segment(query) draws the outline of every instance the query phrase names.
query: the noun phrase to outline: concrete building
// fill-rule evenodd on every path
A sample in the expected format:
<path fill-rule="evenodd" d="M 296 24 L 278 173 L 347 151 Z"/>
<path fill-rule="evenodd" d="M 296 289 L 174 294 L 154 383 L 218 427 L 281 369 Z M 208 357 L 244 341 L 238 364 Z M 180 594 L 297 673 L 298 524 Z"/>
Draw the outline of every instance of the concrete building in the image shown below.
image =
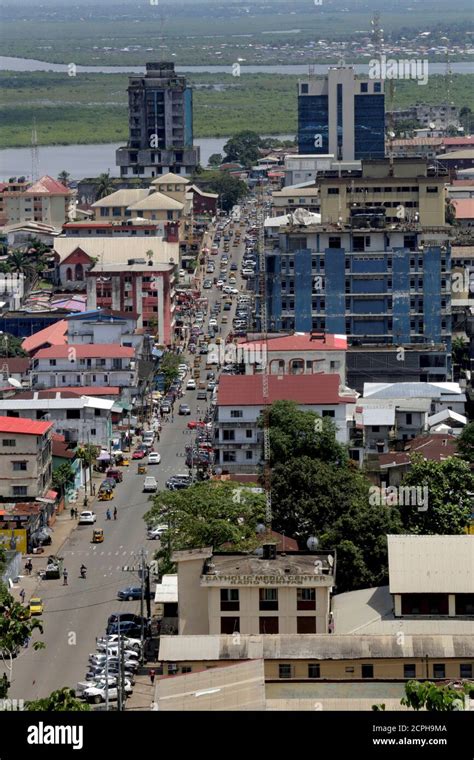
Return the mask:
<path fill-rule="evenodd" d="M 144 335 L 143 329 L 137 327 L 138 319 L 138 314 L 134 312 L 123 311 L 117 311 L 110 309 L 99 309 L 68 316 L 66 321 L 67 327 L 67 342 L 73 344 L 114 344 L 134 348 L 136 357 L 148 359 L 150 351 L 148 336 Z"/>
<path fill-rule="evenodd" d="M 35 392 L 17 394 L 15 398 L 0 400 L 0 413 L 10 418 L 48 420 L 54 428 L 54 432 L 64 436 L 66 444 L 73 445 L 90 443 L 99 446 L 108 446 L 112 436 L 112 410 L 119 410 L 114 400 L 84 395 L 80 396 L 76 393 L 68 390 L 60 391 L 51 391 Z"/>
<path fill-rule="evenodd" d="M 317 177 L 320 172 L 329 170 L 335 159 L 333 154 L 320 155 L 308 154 L 298 154 L 285 154 L 283 171 L 285 175 L 285 187 L 291 187 L 297 185 L 309 183 L 314 183 Z"/>
<path fill-rule="evenodd" d="M 310 186 L 299 185 L 293 186 L 287 186 L 282 189 L 272 193 L 272 216 L 279 216 L 285 214 L 291 213 L 297 208 L 302 208 L 313 213 L 320 213 L 319 189 L 310 182 Z"/>
<path fill-rule="evenodd" d="M 178 601 L 179 635 L 260 634 L 296 634 L 327 633 L 329 624 L 330 594 L 335 582 L 336 565 L 335 552 L 288 552 L 277 554 L 275 544 L 264 544 L 261 556 L 248 553 L 215 553 L 209 548 L 175 552 L 172 557 L 178 568 Z"/>
<path fill-rule="evenodd" d="M 438 105 L 432 104 L 416 104 L 408 108 L 397 110 L 387 114 L 387 118 L 395 125 L 405 121 L 418 121 L 422 126 L 431 128 L 432 123 L 436 130 L 446 131 L 450 127 L 457 129 L 461 126 L 459 118 L 460 114 L 460 108 L 451 104 L 445 102 Z"/>
<path fill-rule="evenodd" d="M 17 310 L 21 307 L 25 292 L 25 275 L 22 273 L 0 273 L 0 308 L 3 310 Z"/>
<path fill-rule="evenodd" d="M 348 443 L 348 424 L 352 417 L 356 398 L 353 392 L 340 387 L 340 378 L 338 374 L 326 374 L 308 375 L 270 375 L 268 397 L 263 396 L 262 376 L 256 375 L 232 376 L 222 375 L 218 387 L 215 423 L 215 462 L 230 472 L 244 472 L 255 471 L 262 459 L 263 434 L 258 422 L 263 409 L 278 400 L 288 400 L 295 401 L 301 410 L 314 412 L 323 417 L 331 417 L 335 423 L 337 440 L 342 443 Z"/>
<path fill-rule="evenodd" d="M 365 382 L 393 382 L 447 382 L 451 374 L 448 371 L 448 358 L 444 344 L 417 344 L 402 346 L 382 344 L 378 345 L 350 345 L 347 352 L 347 385 L 361 394 Z"/>
<path fill-rule="evenodd" d="M 356 79 L 353 67 L 329 67 L 328 74 L 323 78 L 312 77 L 298 81 L 298 152 L 302 154 L 333 154 L 337 160 L 354 160 L 372 158 L 383 158 L 385 154 L 385 108 L 384 81 L 365 78 Z"/>
<path fill-rule="evenodd" d="M 20 383 L 23 388 L 28 388 L 30 381 L 29 373 L 30 363 L 30 359 L 27 357 L 16 357 L 10 358 L 2 357 L 0 360 L 0 369 L 2 376 L 2 385 L 4 385 L 7 389 L 9 385 L 8 381 L 10 378 Z M 12 386 L 10 386 L 10 390 L 14 390 Z"/>
<path fill-rule="evenodd" d="M 392 451 L 378 455 L 378 459 L 380 474 L 380 481 L 385 482 L 387 486 L 397 486 L 401 484 L 405 475 L 410 471 L 412 455 L 417 454 L 429 461 L 442 461 L 457 454 L 457 444 L 455 435 L 444 433 L 431 433 L 421 435 L 406 441 L 403 451 Z"/>
<path fill-rule="evenodd" d="M 466 395 L 458 383 L 451 382 L 429 383 L 425 382 L 419 383 L 397 383 L 364 383 L 363 400 L 369 399 L 375 400 L 386 399 L 428 399 L 430 403 L 429 412 L 433 415 L 446 410 L 451 410 L 461 415 L 465 413 Z"/>
<path fill-rule="evenodd" d="M 63 235 L 67 237 L 112 237 L 115 239 L 122 237 L 167 237 L 167 233 L 168 227 L 164 228 L 156 223 L 146 221 L 139 218 L 133 218 L 128 217 L 124 219 L 108 220 L 105 218 L 99 221 L 93 220 L 78 222 L 70 222 L 64 225 L 62 229 Z"/>
<path fill-rule="evenodd" d="M 52 389 L 70 386 L 88 385 L 117 386 L 121 388 L 124 396 L 129 401 L 138 381 L 135 354 L 133 348 L 109 344 L 70 344 L 62 346 L 54 346 L 39 350 L 32 362 L 31 377 L 31 385 L 34 390 Z"/>
<path fill-rule="evenodd" d="M 3 190 L 3 213 L 7 225 L 29 222 L 42 223 L 59 229 L 69 218 L 73 192 L 53 178 L 46 175 L 34 183 L 26 182 L 14 184 Z"/>
<path fill-rule="evenodd" d="M 50 487 L 52 474 L 52 444 L 51 439 L 52 423 L 30 419 L 19 419 L 8 416 L 0 416 L 0 497 L 3 501 L 20 500 L 27 498 L 31 501 L 39 497 L 43 497 Z"/>
<path fill-rule="evenodd" d="M 199 149 L 193 146 L 193 114 L 192 91 L 184 76 L 176 74 L 173 62 L 146 63 L 146 72 L 144 76 L 133 75 L 129 79 L 128 95 L 129 105 L 129 139 L 126 147 L 118 148 L 116 155 L 116 161 L 122 177 L 132 176 L 153 177 L 170 172 L 183 175 L 191 175 L 199 161 Z"/>

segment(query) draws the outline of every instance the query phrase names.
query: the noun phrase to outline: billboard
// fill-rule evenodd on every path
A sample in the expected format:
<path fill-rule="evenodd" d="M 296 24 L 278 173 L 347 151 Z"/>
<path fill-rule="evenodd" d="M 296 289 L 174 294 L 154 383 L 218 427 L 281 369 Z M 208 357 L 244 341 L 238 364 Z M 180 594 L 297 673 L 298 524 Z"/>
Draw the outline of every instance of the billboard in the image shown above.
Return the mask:
<path fill-rule="evenodd" d="M 18 551 L 24 554 L 27 554 L 27 533 L 26 529 L 0 529 L 0 547 L 6 550 Z"/>

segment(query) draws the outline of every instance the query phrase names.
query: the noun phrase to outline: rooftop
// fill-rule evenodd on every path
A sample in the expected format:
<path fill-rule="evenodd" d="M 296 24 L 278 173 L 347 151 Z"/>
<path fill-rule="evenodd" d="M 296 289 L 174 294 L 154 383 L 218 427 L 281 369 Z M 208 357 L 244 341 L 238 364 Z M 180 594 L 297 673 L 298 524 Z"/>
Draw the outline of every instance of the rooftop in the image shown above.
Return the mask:
<path fill-rule="evenodd" d="M 30 363 L 29 357 L 17 357 L 11 358 L 1 357 L 0 362 L 0 368 L 6 365 L 7 366 L 9 375 L 20 374 L 26 373 L 29 369 Z"/>
<path fill-rule="evenodd" d="M 136 189 L 122 189 L 114 192 L 99 200 L 92 204 L 92 208 L 119 207 L 127 207 L 143 199 L 149 194 L 149 190 L 146 188 L 140 188 Z"/>
<path fill-rule="evenodd" d="M 378 459 L 381 469 L 386 469 L 392 466 L 410 465 L 410 456 L 416 453 L 422 455 L 424 459 L 434 461 L 441 461 L 457 453 L 457 438 L 452 435 L 437 433 L 431 433 L 433 434 L 417 436 L 406 443 L 404 452 L 391 452 L 384 454 L 380 454 Z"/>
<path fill-rule="evenodd" d="M 189 180 L 182 176 L 172 173 L 166 173 L 166 174 L 159 176 L 152 181 L 151 185 L 159 185 L 164 183 L 175 184 L 189 184 Z"/>
<path fill-rule="evenodd" d="M 269 334 L 264 341 L 239 341 L 239 345 L 250 348 L 255 347 L 260 348 L 264 348 L 269 352 L 329 350 L 347 350 L 347 338 L 345 335 L 333 334 L 326 334 L 322 335 L 309 333 L 297 332 L 291 335 L 281 336 Z"/>
<path fill-rule="evenodd" d="M 144 210 L 182 210 L 185 206 L 180 202 L 171 197 L 160 192 L 156 191 L 149 194 L 136 202 L 129 204 L 128 209 L 133 211 Z"/>
<path fill-rule="evenodd" d="M 470 220 L 474 219 L 474 198 L 456 199 L 452 198 L 451 202 L 455 209 L 455 215 L 458 220 L 466 219 Z"/>
<path fill-rule="evenodd" d="M 52 428 L 52 423 L 33 420 L 31 419 L 0 416 L 0 433 L 10 433 L 20 435 L 29 435 L 42 436 L 49 430 Z M 0 401 L 0 405 L 4 403 Z"/>
<path fill-rule="evenodd" d="M 369 398 L 389 399 L 392 398 L 429 398 L 438 399 L 450 397 L 456 397 L 452 400 L 465 401 L 465 396 L 458 383 L 450 382 L 429 383 L 425 382 L 397 382 L 393 383 L 364 383 L 363 393 L 364 399 Z"/>
<path fill-rule="evenodd" d="M 40 179 L 29 187 L 26 191 L 29 194 L 45 194 L 45 193 L 53 195 L 71 195 L 71 190 L 58 181 L 47 175 L 45 175 Z"/>
<path fill-rule="evenodd" d="M 390 593 L 395 594 L 418 593 L 431 593 L 472 594 L 474 586 L 474 536 L 465 534 L 461 535 L 414 535 L 388 535 L 388 544 Z"/>
<path fill-rule="evenodd" d="M 141 236 L 133 237 L 84 237 L 58 236 L 54 242 L 54 250 L 58 255 L 61 263 L 78 248 L 90 257 L 96 259 L 98 264 L 119 264 L 126 265 L 130 259 L 144 259 L 148 261 L 147 251 L 153 251 L 153 262 L 168 263 L 172 257 L 177 263 L 179 254 L 179 244 L 165 241 L 160 237 L 145 237 Z"/>
<path fill-rule="evenodd" d="M 203 576 L 216 576 L 216 580 L 223 576 L 269 576 L 279 586 L 280 580 L 284 583 L 287 576 L 319 576 L 323 574 L 333 578 L 334 552 L 295 552 L 287 551 L 283 553 L 278 553 L 275 559 L 264 559 L 254 554 L 246 553 L 231 554 L 227 553 L 214 553 L 205 566 L 203 572 Z"/>
<path fill-rule="evenodd" d="M 19 398 L 18 396 L 8 399 L 0 400 L 0 411 L 14 409 L 18 411 L 31 410 L 75 409 L 90 408 L 106 410 L 111 410 L 115 403 L 114 399 L 107 399 L 84 395 L 80 396 L 74 393 L 69 393 L 63 394 L 53 391 L 49 397 L 38 397 L 38 392 L 33 393 L 28 397 Z"/>
<path fill-rule="evenodd" d="M 69 359 L 73 356 L 73 360 L 85 358 L 134 358 L 135 352 L 132 347 L 127 347 L 116 344 L 71 344 L 60 346 L 53 346 L 39 350 L 35 356 L 35 359 Z"/>
<path fill-rule="evenodd" d="M 336 405 L 356 402 L 355 396 L 340 396 L 340 379 L 338 374 L 321 374 L 314 375 L 269 375 L 268 380 L 268 396 L 264 398 L 262 379 L 261 375 L 222 375 L 218 386 L 217 401 L 217 406 L 264 406 L 273 403 L 278 400 L 290 400 L 302 405 Z"/>
<path fill-rule="evenodd" d="M 51 346 L 64 345 L 67 343 L 67 332 L 68 324 L 66 320 L 60 320 L 52 324 L 24 339 L 22 343 L 22 349 L 28 353 L 31 353 L 46 345 L 53 345 Z"/>

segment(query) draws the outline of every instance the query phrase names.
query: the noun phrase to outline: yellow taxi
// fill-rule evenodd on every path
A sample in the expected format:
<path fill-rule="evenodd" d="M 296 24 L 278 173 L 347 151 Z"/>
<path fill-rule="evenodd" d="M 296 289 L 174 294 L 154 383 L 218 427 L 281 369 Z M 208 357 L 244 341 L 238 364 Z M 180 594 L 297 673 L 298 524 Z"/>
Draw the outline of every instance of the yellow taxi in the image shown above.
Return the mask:
<path fill-rule="evenodd" d="M 34 597 L 30 599 L 29 607 L 30 615 L 42 615 L 44 607 L 42 599 L 38 597 Z"/>

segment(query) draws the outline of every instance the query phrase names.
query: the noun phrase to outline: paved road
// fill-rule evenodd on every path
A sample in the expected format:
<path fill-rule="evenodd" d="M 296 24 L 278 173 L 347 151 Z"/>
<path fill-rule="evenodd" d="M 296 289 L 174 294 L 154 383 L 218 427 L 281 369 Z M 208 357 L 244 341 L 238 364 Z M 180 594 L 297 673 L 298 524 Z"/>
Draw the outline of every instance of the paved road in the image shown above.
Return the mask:
<path fill-rule="evenodd" d="M 142 492 L 143 476 L 137 474 L 137 462 L 131 462 L 130 468 L 124 468 L 124 481 L 115 488 L 115 499 L 110 502 L 100 502 L 95 509 L 97 516 L 96 526 L 104 528 L 105 538 L 103 544 L 91 544 L 92 526 L 78 526 L 60 550 L 69 573 L 69 585 L 64 587 L 61 580 L 40 581 L 39 593 L 44 601 L 44 635 L 33 637 L 44 642 L 47 649 L 34 652 L 31 647 L 24 649 L 15 662 L 10 698 L 35 699 L 65 685 L 73 687 L 83 678 L 87 669 L 88 655 L 95 650 L 95 638 L 104 634 L 107 618 L 112 612 L 121 611 L 139 612 L 140 602 L 116 602 L 116 592 L 125 585 L 138 585 L 138 575 L 121 571 L 123 565 L 138 564 L 138 553 L 143 546 L 150 560 L 158 545 L 146 539 L 143 516 L 150 506 L 148 495 Z M 156 446 L 162 457 L 161 464 L 149 468 L 148 472 L 155 474 L 161 489 L 169 476 L 177 472 L 186 472 L 184 453 L 184 446 L 193 436 L 186 428 L 190 417 L 181 417 L 176 414 L 173 422 L 164 423 L 160 441 Z M 192 418 L 196 418 L 196 391 L 184 392 L 182 400 L 191 406 Z M 116 506 L 118 511 L 118 521 L 106 521 L 106 509 Z M 211 304 L 222 294 L 215 287 L 204 291 Z M 229 247 L 235 261 L 240 262 L 244 249 L 242 244 L 237 248 Z M 223 327 L 221 335 L 225 336 L 231 328 L 236 299 L 231 312 L 225 312 L 229 317 L 229 324 Z M 79 579 L 79 569 L 82 562 L 88 567 L 87 580 Z M 214 256 L 217 271 L 220 257 Z M 198 404 L 202 410 L 205 404 L 201 400 Z M 205 356 L 202 364 L 204 376 Z"/>

